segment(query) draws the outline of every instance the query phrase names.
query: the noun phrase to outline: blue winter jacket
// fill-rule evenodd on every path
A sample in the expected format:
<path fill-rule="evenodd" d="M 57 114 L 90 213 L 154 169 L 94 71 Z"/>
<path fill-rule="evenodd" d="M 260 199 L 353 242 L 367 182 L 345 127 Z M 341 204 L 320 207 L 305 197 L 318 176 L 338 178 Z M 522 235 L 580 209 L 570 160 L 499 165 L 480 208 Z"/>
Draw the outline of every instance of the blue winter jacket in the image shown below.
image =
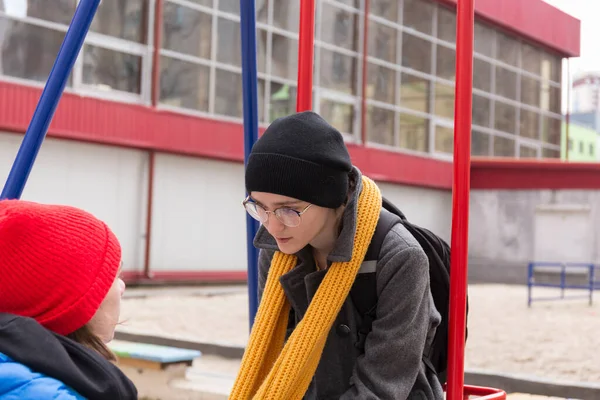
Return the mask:
<path fill-rule="evenodd" d="M 134 385 L 117 366 L 108 361 L 98 353 L 64 336 L 51 332 L 32 319 L 0 312 L 0 400 L 138 400 L 137 391 Z"/>
<path fill-rule="evenodd" d="M 0 352 L 0 400 L 11 400 L 15 399 L 26 400 L 38 400 L 42 399 L 65 400 L 84 400 L 85 398 L 63 383 L 55 379 L 33 371 L 26 366 L 17 362 Z"/>

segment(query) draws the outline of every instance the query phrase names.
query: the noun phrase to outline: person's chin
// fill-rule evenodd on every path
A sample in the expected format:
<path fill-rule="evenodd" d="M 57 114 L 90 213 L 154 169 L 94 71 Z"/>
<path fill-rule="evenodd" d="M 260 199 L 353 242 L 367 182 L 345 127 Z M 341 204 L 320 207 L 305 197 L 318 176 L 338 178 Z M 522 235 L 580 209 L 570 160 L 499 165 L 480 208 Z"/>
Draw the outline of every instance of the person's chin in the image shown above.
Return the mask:
<path fill-rule="evenodd" d="M 282 253 L 291 255 L 296 253 L 303 248 L 301 247 L 303 246 L 299 246 L 298 242 L 292 238 L 283 238 L 281 239 L 277 238 L 276 240 L 279 249 Z"/>

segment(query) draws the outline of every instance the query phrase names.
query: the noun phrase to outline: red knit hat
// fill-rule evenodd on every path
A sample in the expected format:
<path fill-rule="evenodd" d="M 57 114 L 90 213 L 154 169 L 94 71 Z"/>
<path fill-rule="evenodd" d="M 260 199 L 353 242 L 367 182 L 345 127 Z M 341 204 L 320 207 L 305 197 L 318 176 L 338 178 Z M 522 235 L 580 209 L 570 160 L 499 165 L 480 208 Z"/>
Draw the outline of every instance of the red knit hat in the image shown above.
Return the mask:
<path fill-rule="evenodd" d="M 104 223 L 88 213 L 73 207 L 54 205 L 45 205 L 19 200 L 0 200 L 0 311 L 33 318 L 48 329 L 62 335 L 71 333 L 88 323 L 106 296 L 116 277 L 121 262 L 121 247 L 116 237 Z"/>

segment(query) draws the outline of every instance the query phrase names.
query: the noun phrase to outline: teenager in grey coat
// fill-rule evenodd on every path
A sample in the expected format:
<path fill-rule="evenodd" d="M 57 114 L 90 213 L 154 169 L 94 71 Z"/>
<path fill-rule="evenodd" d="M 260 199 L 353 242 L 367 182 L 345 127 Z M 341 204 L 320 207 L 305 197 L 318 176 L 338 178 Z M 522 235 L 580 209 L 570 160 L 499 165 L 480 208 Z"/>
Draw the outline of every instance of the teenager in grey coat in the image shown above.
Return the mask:
<path fill-rule="evenodd" d="M 246 183 L 250 196 L 245 203 L 247 211 L 262 223 L 253 245 L 260 249 L 259 266 L 259 298 L 262 294 L 274 251 L 297 255 L 298 265 L 280 278 L 280 282 L 292 309 L 291 331 L 300 321 L 332 262 L 351 261 L 356 226 L 358 197 L 362 189 L 361 172 L 351 164 L 349 155 L 340 133 L 315 113 L 307 112 L 292 115 L 275 121 L 253 149 L 254 159 L 250 158 L 246 174 Z M 432 400 L 443 399 L 443 391 L 439 380 L 423 361 L 430 348 L 440 317 L 434 305 L 430 289 L 427 257 L 415 238 L 400 224 L 396 224 L 386 236 L 375 267 L 378 299 L 377 316 L 366 339 L 364 352 L 356 347 L 361 317 L 349 295 L 331 329 L 316 372 L 304 399 L 383 400 L 423 399 Z M 359 273 L 372 273 L 371 263 L 364 263 Z M 341 206 L 331 208 L 314 204 L 335 205 L 339 202 Z"/>

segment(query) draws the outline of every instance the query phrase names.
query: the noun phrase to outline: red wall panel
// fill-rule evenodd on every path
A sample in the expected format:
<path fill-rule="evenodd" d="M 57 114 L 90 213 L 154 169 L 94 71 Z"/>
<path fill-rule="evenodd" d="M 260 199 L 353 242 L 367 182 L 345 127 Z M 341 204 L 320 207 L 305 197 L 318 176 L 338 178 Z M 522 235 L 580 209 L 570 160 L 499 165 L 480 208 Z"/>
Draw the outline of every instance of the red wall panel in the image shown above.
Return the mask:
<path fill-rule="evenodd" d="M 95 142 L 113 145 L 124 146 L 241 162 L 243 161 L 243 129 L 241 124 L 191 116 L 168 111 L 163 111 L 139 105 L 124 104 L 91 98 L 84 98 L 71 93 L 65 93 L 61 101 L 47 135 L 54 137 Z M 451 189 L 451 163 L 395 152 L 349 145 L 354 163 L 367 174 L 384 181 L 444 189 Z M 41 92 L 39 88 L 4 82 L 0 83 L 0 130 L 25 132 Z"/>

